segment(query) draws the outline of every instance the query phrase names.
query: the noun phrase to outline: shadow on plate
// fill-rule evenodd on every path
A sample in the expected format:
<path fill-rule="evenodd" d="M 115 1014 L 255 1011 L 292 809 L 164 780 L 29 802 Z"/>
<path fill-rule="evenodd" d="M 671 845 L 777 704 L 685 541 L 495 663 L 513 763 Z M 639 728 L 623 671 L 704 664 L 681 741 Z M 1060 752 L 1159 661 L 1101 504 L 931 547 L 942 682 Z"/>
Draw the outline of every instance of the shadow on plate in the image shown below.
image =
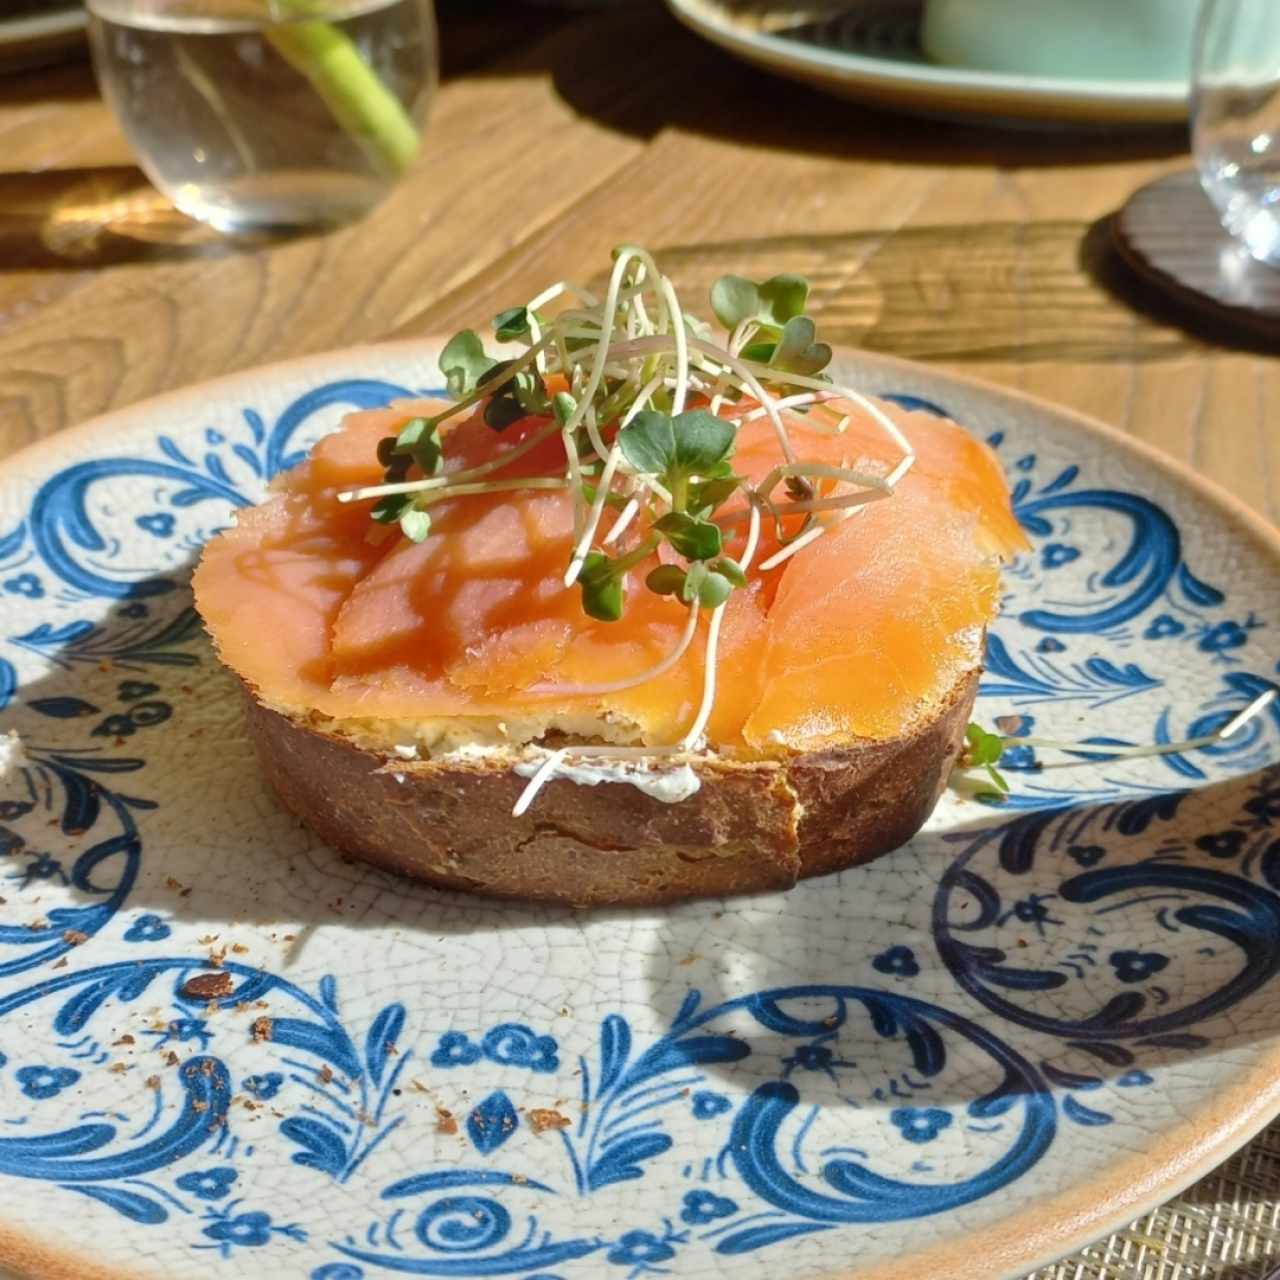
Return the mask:
<path fill-rule="evenodd" d="M 882 1077 L 885 1058 L 900 1057 L 905 1036 L 911 1073 L 932 1104 L 973 1097 L 971 1078 L 930 1072 L 947 1060 L 946 1041 L 957 1040 L 969 1050 L 1016 1043 L 1015 1057 L 1032 1054 L 1029 1065 L 1057 1086 L 1077 1091 L 1081 1107 L 1103 1081 L 1139 1086 L 1155 1070 L 1251 1044 L 1274 1035 L 1275 1001 L 1249 1000 L 1280 971 L 1280 770 L 1274 767 L 1187 791 L 1167 791 L 1111 803 L 999 816 L 960 828 L 923 833 L 905 849 L 874 865 L 801 886 L 788 896 L 743 901 L 730 913 L 683 906 L 668 914 L 662 954 L 651 956 L 651 985 L 663 1021 L 677 1020 L 690 988 L 700 991 L 702 1008 L 730 1008 L 745 992 L 772 992 L 771 1007 L 742 1006 L 726 1019 L 751 1047 L 750 1070 L 805 1078 L 806 1093 L 843 1098 L 840 1064 Z"/>

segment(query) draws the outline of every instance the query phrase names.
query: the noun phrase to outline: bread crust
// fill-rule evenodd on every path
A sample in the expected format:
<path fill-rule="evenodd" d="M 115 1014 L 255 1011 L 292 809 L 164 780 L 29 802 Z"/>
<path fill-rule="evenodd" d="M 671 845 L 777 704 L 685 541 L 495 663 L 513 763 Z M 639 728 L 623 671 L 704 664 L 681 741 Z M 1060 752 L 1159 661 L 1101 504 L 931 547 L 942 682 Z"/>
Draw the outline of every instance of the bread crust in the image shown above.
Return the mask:
<path fill-rule="evenodd" d="M 676 804 L 664 803 L 623 782 L 586 786 L 561 778 L 547 783 L 528 812 L 516 819 L 510 811 L 527 782 L 503 761 L 390 760 L 267 708 L 247 690 L 247 724 L 264 774 L 285 805 L 327 842 L 366 861 L 440 887 L 505 898 L 575 905 L 654 905 L 685 899 L 789 888 L 801 878 L 833 872 L 886 854 L 911 838 L 931 813 L 962 744 L 977 687 L 978 671 L 974 669 L 903 735 L 885 742 L 866 741 L 777 761 L 739 762 L 711 756 L 692 762 L 702 784 L 696 794 Z"/>

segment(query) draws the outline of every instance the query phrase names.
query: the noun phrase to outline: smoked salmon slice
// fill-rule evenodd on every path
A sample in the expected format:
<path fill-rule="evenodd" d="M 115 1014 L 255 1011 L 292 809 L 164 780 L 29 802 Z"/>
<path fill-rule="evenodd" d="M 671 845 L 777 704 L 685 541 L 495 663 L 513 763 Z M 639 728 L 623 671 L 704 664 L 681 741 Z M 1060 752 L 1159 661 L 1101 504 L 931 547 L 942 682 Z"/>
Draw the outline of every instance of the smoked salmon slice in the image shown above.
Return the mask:
<path fill-rule="evenodd" d="M 438 404 L 407 402 L 351 415 L 301 465 L 277 478 L 263 504 L 238 512 L 234 525 L 208 543 L 193 580 L 198 607 L 222 659 L 273 709 L 343 722 L 550 724 L 600 723 L 616 741 L 650 744 L 675 742 L 695 716 L 703 686 L 705 647 L 694 642 L 664 675 L 626 689 L 592 691 L 651 668 L 679 645 L 690 607 L 642 586 L 649 561 L 629 572 L 622 620 L 596 622 L 563 580 L 575 540 L 574 503 L 567 490 L 521 490 L 458 496 L 432 506 L 431 535 L 418 544 L 370 521 L 368 505 L 339 503 L 338 492 L 381 481 L 377 441 Z M 770 571 L 754 567 L 726 604 L 720 630 L 717 693 L 706 735 L 715 749 L 749 758 L 785 751 L 811 751 L 854 738 L 889 739 L 980 661 L 981 635 L 998 608 L 998 565 L 1025 547 L 999 464 L 986 446 L 949 420 L 877 402 L 913 446 L 918 460 L 891 497 L 870 503 Z M 843 423 L 839 433 L 816 434 L 793 414 L 787 425 L 809 459 L 884 477 L 897 459 L 882 429 L 860 405 L 831 402 L 826 417 Z M 532 414 L 495 433 L 477 411 L 444 432 L 449 469 L 475 466 L 544 434 L 551 418 Z M 743 400 L 720 411 L 740 424 L 731 465 L 757 483 L 784 459 L 775 430 L 764 417 L 745 421 L 753 402 Z M 555 432 L 500 472 L 504 478 L 563 472 L 567 458 Z M 764 521 L 756 567 L 800 526 L 794 516 L 779 529 Z M 727 545 L 730 554 L 746 534 L 742 520 Z"/>

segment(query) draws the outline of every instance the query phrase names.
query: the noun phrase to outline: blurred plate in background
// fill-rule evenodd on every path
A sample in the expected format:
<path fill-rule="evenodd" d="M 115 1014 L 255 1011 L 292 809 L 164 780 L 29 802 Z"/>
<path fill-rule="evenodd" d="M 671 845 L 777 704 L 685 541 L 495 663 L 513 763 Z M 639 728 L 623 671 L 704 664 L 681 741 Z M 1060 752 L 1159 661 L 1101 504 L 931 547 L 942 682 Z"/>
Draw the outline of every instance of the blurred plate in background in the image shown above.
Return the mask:
<path fill-rule="evenodd" d="M 1186 80 L 1163 81 L 1037 77 L 937 65 L 925 61 L 919 42 L 923 0 L 678 0 L 666 0 L 675 16 L 696 32 L 745 60 L 836 95 L 895 109 L 952 117 L 980 117 L 1024 124 L 1148 125 L 1184 122 L 1187 116 L 1189 86 Z"/>
<path fill-rule="evenodd" d="M 86 17 L 83 7 L 78 4 L 46 6 L 38 10 L 33 6 L 24 6 L 31 11 L 11 16 L 0 16 L 0 73 L 49 64 L 62 60 L 83 48 Z"/>

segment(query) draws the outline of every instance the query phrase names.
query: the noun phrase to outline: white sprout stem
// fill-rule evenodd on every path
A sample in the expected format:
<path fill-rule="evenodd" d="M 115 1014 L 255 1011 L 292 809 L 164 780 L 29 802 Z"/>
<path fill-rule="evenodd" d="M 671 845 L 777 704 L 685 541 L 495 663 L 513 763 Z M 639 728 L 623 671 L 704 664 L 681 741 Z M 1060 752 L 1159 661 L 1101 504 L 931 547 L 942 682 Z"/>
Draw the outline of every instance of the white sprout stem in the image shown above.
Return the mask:
<path fill-rule="evenodd" d="M 629 338 L 649 336 L 665 327 L 666 310 L 663 300 L 659 300 L 661 320 L 656 324 L 649 318 L 643 295 L 647 287 L 646 280 L 649 274 L 645 261 L 637 255 L 638 268 L 632 278 L 635 288 L 628 304 L 626 330 Z M 652 276 L 655 281 L 660 277 L 655 263 L 650 258 L 647 263 L 653 267 Z"/>
<path fill-rule="evenodd" d="M 619 254 L 612 270 L 600 319 L 600 331 L 596 341 L 591 370 L 576 408 L 565 424 L 564 431 L 567 437 L 581 425 L 604 376 L 604 367 L 609 348 L 618 305 L 618 298 L 625 272 L 632 256 L 631 252 L 625 250 Z"/>
<path fill-rule="evenodd" d="M 726 604 L 720 604 L 712 612 L 707 632 L 705 665 L 702 697 L 697 716 L 679 745 L 687 751 L 701 740 L 711 716 L 716 693 L 717 673 L 717 655 L 720 626 Z"/>
<path fill-rule="evenodd" d="M 530 341 L 536 346 L 541 346 L 542 332 L 532 307 L 527 307 L 526 312 L 529 330 Z M 540 349 L 535 357 L 535 366 L 540 376 L 545 378 L 547 372 L 546 351 Z"/>
<path fill-rule="evenodd" d="M 814 435 L 829 438 L 836 438 L 843 434 L 843 431 L 832 425 L 815 421 L 810 417 L 799 417 L 791 419 L 794 426 Z"/>
<path fill-rule="evenodd" d="M 776 409 L 781 410 L 815 404 L 821 404 L 831 396 L 825 397 L 815 392 L 804 392 L 781 398 L 774 401 Z M 743 414 L 739 420 L 743 423 L 756 421 L 767 416 L 767 411 L 762 407 L 758 407 Z"/>
<path fill-rule="evenodd" d="M 846 385 L 820 381 L 807 375 L 788 373 L 787 380 L 789 384 L 826 392 L 832 398 L 849 399 L 866 411 L 904 453 L 914 454 L 914 449 L 901 430 L 868 396 Z M 768 367 L 745 362 L 749 366 L 768 374 Z"/>
<path fill-rule="evenodd" d="M 594 350 L 591 372 L 576 409 L 565 424 L 566 432 L 575 431 L 586 417 L 603 378 L 619 302 L 619 295 L 627 268 L 634 259 L 656 280 L 660 274 L 651 256 L 646 252 L 633 246 L 627 246 L 620 251 L 614 264 L 599 321 L 601 327 Z M 665 321 L 666 303 L 659 292 L 659 299 Z M 602 457 L 607 450 L 597 444 L 598 451 Z M 642 309 L 638 291 L 635 300 Z M 647 338 L 635 340 L 639 342 L 653 341 Z"/>
<path fill-rule="evenodd" d="M 777 567 L 807 547 L 811 547 L 821 536 L 867 508 L 867 503 L 859 503 L 858 506 L 850 506 L 837 512 L 835 518 L 815 525 L 772 555 L 759 567 L 762 573 Z M 915 464 L 915 453 L 907 453 L 883 480 L 892 489 L 896 489 L 899 482 Z"/>
<path fill-rule="evenodd" d="M 780 517 L 836 511 L 856 510 L 870 503 L 882 500 L 892 496 L 888 490 L 865 490 L 854 493 L 780 504 L 770 503 L 757 495 L 755 499 L 767 506 L 771 513 Z M 749 518 L 750 509 L 742 508 L 716 517 L 721 524 L 734 523 Z"/>
<path fill-rule="evenodd" d="M 377 486 L 379 493 L 423 491 L 442 488 L 461 482 L 472 480 L 499 470 L 528 453 L 560 430 L 559 424 L 553 421 L 518 445 L 485 463 L 417 481 L 403 483 L 416 485 L 415 489 L 407 490 L 402 486 Z M 355 501 L 355 497 L 339 493 L 339 501 Z M 355 494 L 363 491 L 353 490 L 348 494 Z"/>
<path fill-rule="evenodd" d="M 795 462 L 797 457 L 790 440 L 787 428 L 776 408 L 774 399 L 767 394 L 753 370 L 751 364 L 702 339 L 687 339 L 690 349 L 705 353 L 737 375 L 739 380 L 765 410 L 778 438 L 786 462 Z M 632 340 L 612 351 L 614 358 L 625 358 L 654 351 L 670 351 L 675 342 L 672 337 L 666 334 Z M 802 382 L 799 377 L 788 374 L 788 381 Z M 828 389 L 826 384 L 811 383 L 819 389 Z M 596 367 L 592 376 L 601 371 Z"/>
<path fill-rule="evenodd" d="M 529 310 L 542 306 L 567 292 L 572 293 L 587 307 L 594 307 L 598 305 L 598 299 L 584 287 L 568 279 L 564 279 L 549 286 L 529 301 L 526 305 Z"/>
<path fill-rule="evenodd" d="M 713 385 L 710 397 L 709 412 L 713 415 L 717 415 L 726 390 L 729 384 L 729 373 L 728 369 L 722 369 Z"/>
<path fill-rule="evenodd" d="M 552 750 L 532 776 L 513 807 L 512 817 L 520 817 L 526 812 L 542 788 L 551 778 L 566 757 L 581 758 L 633 759 L 640 760 L 681 756 L 688 753 L 683 747 L 649 746 L 639 747 L 590 746 L 571 746 Z"/>
<path fill-rule="evenodd" d="M 673 394 L 671 411 L 673 416 L 683 413 L 689 384 L 689 366 L 687 337 L 682 311 L 674 288 L 669 278 L 662 275 L 659 279 L 659 290 L 666 304 L 674 333 L 676 358 L 676 380 Z"/>
<path fill-rule="evenodd" d="M 727 353 L 708 342 L 695 338 L 692 345 L 715 358 L 736 373 L 766 412 L 778 438 L 784 457 L 788 463 L 794 463 L 797 459 L 785 425 L 776 407 L 776 403 L 763 388 L 750 363 L 731 353 Z"/>
<path fill-rule="evenodd" d="M 663 674 L 677 664 L 683 657 L 693 640 L 697 626 L 699 607 L 696 601 L 690 605 L 686 625 L 676 646 L 662 659 L 651 667 L 635 675 L 614 681 L 595 684 L 567 685 L 534 685 L 527 691 L 532 694 L 568 696 L 594 696 L 620 692 L 642 684 Z"/>
<path fill-rule="evenodd" d="M 562 431 L 562 441 L 566 456 L 566 466 L 573 501 L 574 535 L 576 539 L 580 532 L 583 518 L 582 477 L 579 455 L 575 435 L 566 426 Z"/>
<path fill-rule="evenodd" d="M 737 355 L 746 344 L 747 339 L 751 331 L 756 325 L 756 317 L 744 317 L 735 327 L 731 333 L 726 347 L 730 353 Z"/>
<path fill-rule="evenodd" d="M 748 535 L 740 565 L 745 573 L 750 566 L 758 548 L 761 529 L 761 517 L 759 505 L 753 501 L 750 507 Z"/>
<path fill-rule="evenodd" d="M 551 752 L 531 777 L 513 806 L 512 817 L 520 817 L 526 812 L 545 783 L 549 781 L 566 754 L 562 749 Z"/>
<path fill-rule="evenodd" d="M 827 533 L 827 526 L 823 524 L 816 524 L 762 562 L 759 568 L 761 572 L 767 572 L 777 567 Z M 850 508 L 851 512 L 861 508 Z"/>
<path fill-rule="evenodd" d="M 606 534 L 602 541 L 605 546 L 613 545 L 622 535 L 638 513 L 641 505 L 639 499 L 633 495 L 628 501 L 612 526 Z"/>
<path fill-rule="evenodd" d="M 609 449 L 600 433 L 594 404 L 588 401 L 583 420 L 592 446 L 598 456 L 602 458 L 607 456 Z"/>
<path fill-rule="evenodd" d="M 616 438 L 608 452 L 603 471 L 598 481 L 596 493 L 583 529 L 578 537 L 570 563 L 564 577 L 564 586 L 572 587 L 578 578 L 600 523 L 615 473 L 622 459 L 620 440 Z M 630 423 L 665 380 L 661 372 L 642 388 L 620 422 L 619 431 Z"/>
<path fill-rule="evenodd" d="M 810 476 L 820 478 L 830 478 L 855 484 L 888 494 L 892 487 L 886 478 L 856 471 L 850 468 L 821 463 L 806 463 L 802 462 L 776 466 L 754 490 L 762 497 L 767 497 L 780 480 L 789 476 Z"/>
<path fill-rule="evenodd" d="M 459 484 L 439 491 L 432 495 L 432 499 L 469 495 L 490 492 L 512 491 L 527 488 L 543 490 L 560 489 L 567 487 L 567 480 L 562 477 L 522 477 L 508 480 Z"/>
<path fill-rule="evenodd" d="M 552 330 L 559 362 L 558 369 L 562 370 L 570 368 L 570 355 L 565 337 L 559 325 L 555 325 Z"/>
<path fill-rule="evenodd" d="M 463 496 L 482 493 L 511 491 L 523 489 L 557 489 L 567 487 L 568 481 L 563 477 L 522 477 L 506 480 L 451 484 L 429 490 L 427 499 L 432 502 Z M 422 482 L 404 482 L 342 492 L 337 495 L 340 502 L 344 503 L 422 491 Z"/>
<path fill-rule="evenodd" d="M 595 536 L 621 455 L 620 446 L 615 442 L 608 453 L 602 473 L 597 482 L 596 492 L 582 529 L 576 541 L 569 565 L 563 578 L 565 588 L 571 588 L 577 581 Z"/>
<path fill-rule="evenodd" d="M 886 483 L 891 489 L 895 489 L 898 484 L 912 468 L 917 460 L 917 456 L 913 451 L 906 454 L 895 466 L 886 478 Z"/>
<path fill-rule="evenodd" d="M 1073 742 L 1037 737 L 1013 737 L 1001 738 L 1006 745 L 1024 745 L 1039 748 L 1054 749 L 1074 753 L 1130 758 L 1174 754 L 1215 745 L 1232 737 L 1276 699 L 1276 690 L 1269 690 L 1259 696 L 1219 729 L 1213 733 L 1175 743 L 1134 746 L 1122 746 Z"/>

